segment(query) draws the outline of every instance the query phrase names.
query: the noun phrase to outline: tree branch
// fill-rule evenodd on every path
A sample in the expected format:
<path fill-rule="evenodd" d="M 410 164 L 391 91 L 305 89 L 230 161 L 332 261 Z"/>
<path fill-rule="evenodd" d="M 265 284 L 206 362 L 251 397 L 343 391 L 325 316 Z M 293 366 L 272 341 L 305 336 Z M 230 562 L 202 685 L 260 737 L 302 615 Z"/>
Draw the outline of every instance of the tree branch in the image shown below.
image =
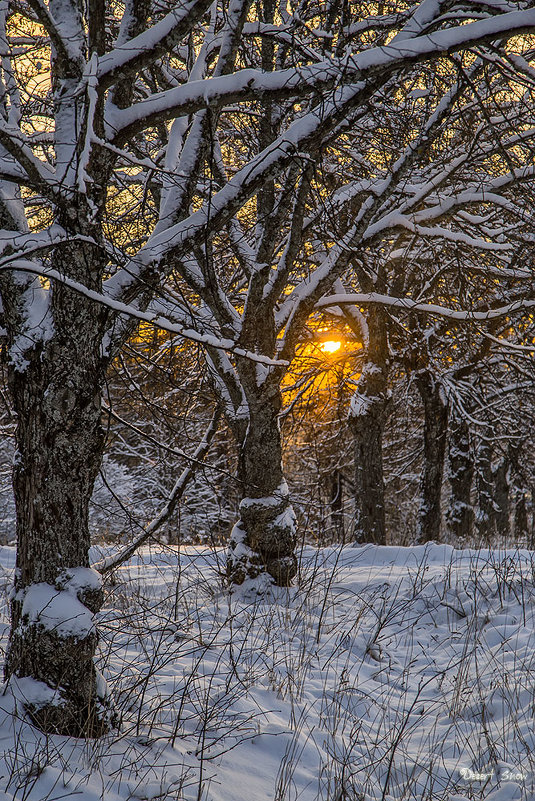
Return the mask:
<path fill-rule="evenodd" d="M 139 548 L 153 536 L 156 532 L 172 515 L 186 488 L 200 466 L 203 466 L 202 460 L 208 451 L 218 427 L 221 416 L 221 411 L 218 406 L 201 442 L 194 453 L 190 463 L 181 474 L 175 484 L 164 507 L 152 521 L 146 526 L 141 534 L 129 545 L 118 554 L 107 558 L 92 566 L 103 575 L 106 575 L 127 561 L 135 552 Z"/>

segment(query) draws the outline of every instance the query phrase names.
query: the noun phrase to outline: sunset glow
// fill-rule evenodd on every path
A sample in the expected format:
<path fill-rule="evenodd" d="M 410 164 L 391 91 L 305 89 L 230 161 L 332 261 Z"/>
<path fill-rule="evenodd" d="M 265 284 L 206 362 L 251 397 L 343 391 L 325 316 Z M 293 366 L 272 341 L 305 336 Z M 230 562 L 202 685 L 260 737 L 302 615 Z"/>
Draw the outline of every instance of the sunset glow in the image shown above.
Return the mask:
<path fill-rule="evenodd" d="M 320 346 L 322 351 L 328 353 L 333 353 L 337 351 L 341 348 L 341 341 L 329 340 L 324 342 Z"/>

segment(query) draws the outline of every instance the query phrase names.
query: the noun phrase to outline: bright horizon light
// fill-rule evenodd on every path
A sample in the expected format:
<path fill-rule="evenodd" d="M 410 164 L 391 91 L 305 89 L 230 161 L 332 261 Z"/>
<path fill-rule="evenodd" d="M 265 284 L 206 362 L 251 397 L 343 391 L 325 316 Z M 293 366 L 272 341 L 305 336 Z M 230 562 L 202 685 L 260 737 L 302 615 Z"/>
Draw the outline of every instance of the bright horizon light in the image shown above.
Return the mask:
<path fill-rule="evenodd" d="M 323 352 L 329 353 L 333 353 L 337 351 L 341 348 L 341 341 L 329 340 L 321 343 L 320 347 Z"/>

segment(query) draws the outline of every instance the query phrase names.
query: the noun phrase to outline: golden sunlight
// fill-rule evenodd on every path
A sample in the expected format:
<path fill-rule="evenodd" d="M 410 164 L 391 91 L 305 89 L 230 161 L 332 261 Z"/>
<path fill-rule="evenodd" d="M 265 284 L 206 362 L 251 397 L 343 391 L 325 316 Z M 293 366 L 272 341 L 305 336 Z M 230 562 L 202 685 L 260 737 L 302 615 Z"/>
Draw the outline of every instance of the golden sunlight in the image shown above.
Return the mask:
<path fill-rule="evenodd" d="M 333 340 L 328 340 L 321 343 L 320 347 L 323 352 L 328 353 L 334 353 L 340 349 L 342 342 Z"/>

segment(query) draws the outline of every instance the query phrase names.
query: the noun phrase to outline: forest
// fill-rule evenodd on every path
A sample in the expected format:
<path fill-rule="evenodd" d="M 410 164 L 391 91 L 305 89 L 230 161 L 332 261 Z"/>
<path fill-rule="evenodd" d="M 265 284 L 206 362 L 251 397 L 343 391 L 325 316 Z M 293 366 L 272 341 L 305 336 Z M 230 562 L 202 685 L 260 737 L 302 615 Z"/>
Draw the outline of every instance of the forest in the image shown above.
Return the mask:
<path fill-rule="evenodd" d="M 0 790 L 9 801 L 221 799 L 364 801 L 419 799 L 513 801 L 535 797 L 531 741 L 535 521 L 534 408 L 535 296 L 535 10 L 530 0 L 440 0 L 368 2 L 334 0 L 0 0 L 0 512 L 1 646 L 4 680 L 0 717 Z M 266 773 L 253 790 L 248 769 L 259 742 Z"/>

